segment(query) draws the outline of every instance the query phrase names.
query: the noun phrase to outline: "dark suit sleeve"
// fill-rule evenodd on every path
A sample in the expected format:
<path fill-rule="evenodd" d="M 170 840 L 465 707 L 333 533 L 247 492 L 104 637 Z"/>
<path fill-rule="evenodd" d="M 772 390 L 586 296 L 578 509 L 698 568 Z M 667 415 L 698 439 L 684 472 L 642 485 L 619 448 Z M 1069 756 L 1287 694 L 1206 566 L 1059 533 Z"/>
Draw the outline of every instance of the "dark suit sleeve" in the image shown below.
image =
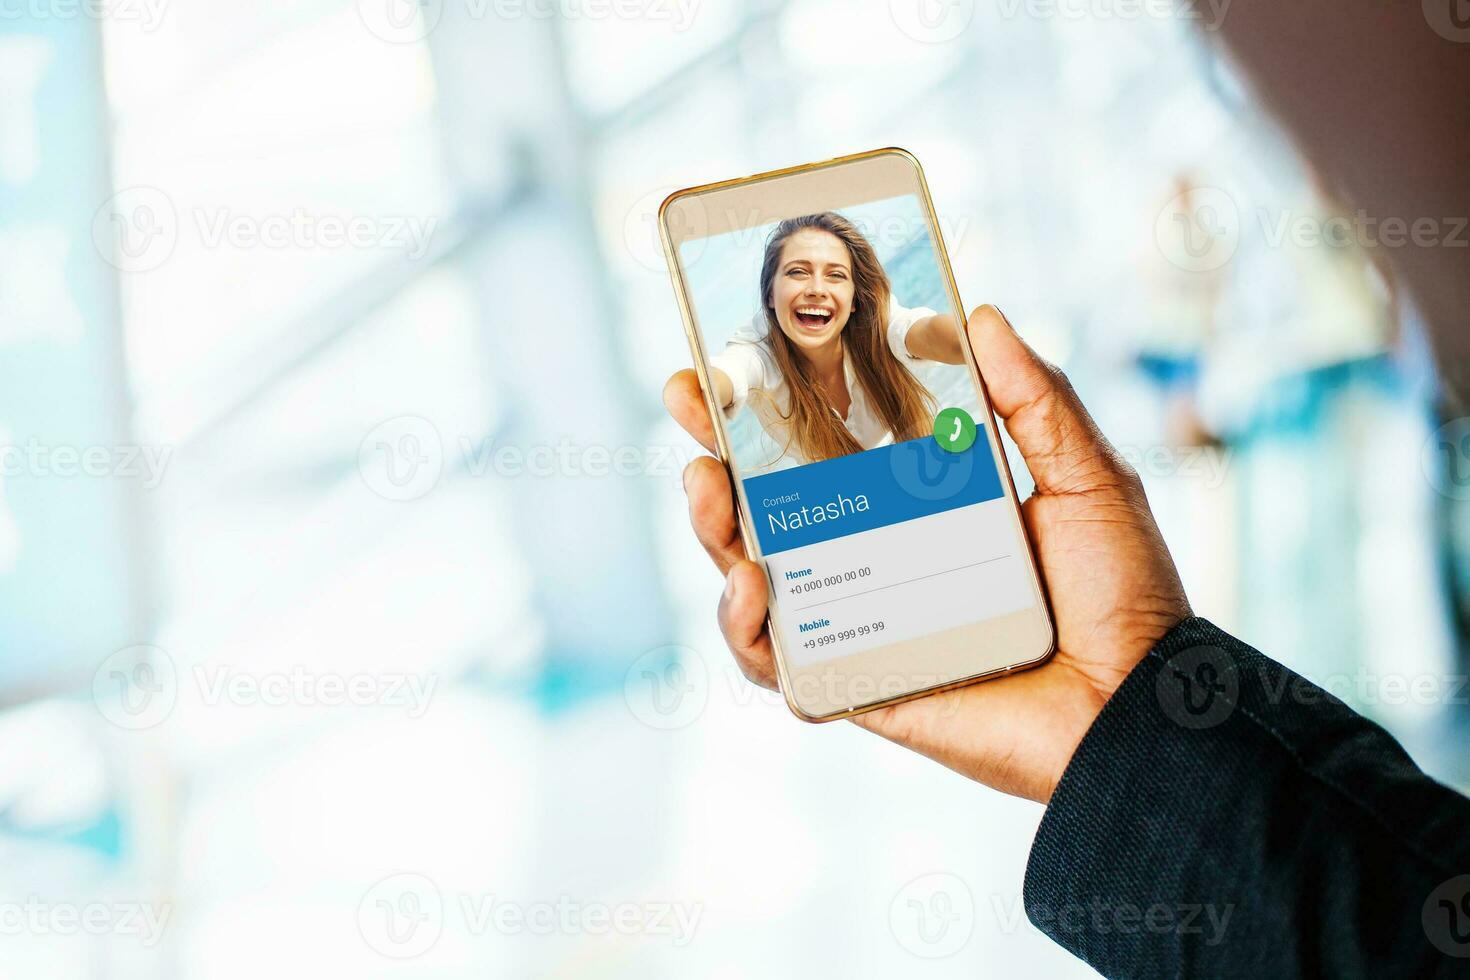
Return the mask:
<path fill-rule="evenodd" d="M 1023 893 L 1028 916 L 1037 927 L 1107 977 L 1470 977 L 1470 800 L 1423 775 L 1389 734 L 1322 690 L 1199 618 L 1173 629 L 1120 686 L 1083 739 L 1048 806 L 1031 851 Z M 1457 693 L 1434 677 L 1441 698 Z"/>

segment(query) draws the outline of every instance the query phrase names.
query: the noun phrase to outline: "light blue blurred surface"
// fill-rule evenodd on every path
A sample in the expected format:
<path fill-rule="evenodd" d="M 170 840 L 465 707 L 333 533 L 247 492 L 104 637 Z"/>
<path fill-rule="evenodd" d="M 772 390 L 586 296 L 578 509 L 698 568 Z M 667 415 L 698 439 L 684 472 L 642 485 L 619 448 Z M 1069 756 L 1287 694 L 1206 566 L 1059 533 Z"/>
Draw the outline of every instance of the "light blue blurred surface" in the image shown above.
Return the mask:
<path fill-rule="evenodd" d="M 894 144 L 923 160 L 965 303 L 997 302 L 1039 351 L 1063 365 L 1117 447 L 1138 465 L 1196 610 L 1329 686 L 1361 676 L 1435 679 L 1440 698 L 1406 703 L 1349 695 L 1445 779 L 1467 785 L 1464 714 L 1442 696 L 1463 670 L 1453 614 L 1470 540 L 1463 502 L 1442 471 L 1412 317 L 1398 315 L 1363 253 L 1271 245 L 1270 218 L 1332 212 L 1295 156 L 1183 21 L 1035 18 L 959 3 L 939 12 L 973 19 L 950 37 L 901 3 L 662 7 L 670 17 L 498 16 L 496 7 L 377 0 L 241 5 L 178 0 L 89 19 L 43 3 L 0 26 L 0 442 L 167 451 L 162 480 L 13 474 L 0 479 L 0 903 L 140 905 L 171 916 L 157 945 L 115 927 L 97 936 L 5 935 L 0 971 L 20 976 L 867 976 L 1088 975 L 1026 923 L 1018 902 L 1025 854 L 1039 814 L 848 726 L 809 729 L 737 674 L 712 620 L 720 580 L 688 532 L 679 473 L 699 449 L 661 415 L 661 383 L 690 360 L 655 232 L 656 205 L 674 188 Z M 524 909 L 540 902 L 698 909 L 694 941 L 559 928 L 543 935 L 482 928 L 464 914 L 489 896 Z M 1238 251 L 1216 270 L 1190 271 L 1168 261 L 1168 202 L 1182 186 L 1225 188 L 1240 211 Z M 174 216 L 168 254 L 145 268 L 107 262 L 114 190 L 157 190 Z M 936 874 L 969 899 L 964 947 L 937 959 L 902 938 L 914 888 Z M 442 901 L 433 948 L 404 958 L 381 930 L 403 873 L 427 878 Z M 223 218 L 247 233 L 293 217 L 367 220 L 370 239 L 356 245 L 209 235 Z M 715 241 L 711 307 L 744 318 L 753 310 L 759 242 L 745 251 Z M 927 241 L 879 242 L 902 303 L 944 307 Z M 367 684 L 362 703 L 333 703 L 322 682 Z M 117 701 L 117 679 L 156 685 L 156 700 Z M 420 252 L 392 238 L 404 218 L 430 230 Z M 261 687 L 296 677 L 318 684 L 274 699 Z M 423 705 L 393 699 L 395 680 L 431 692 Z M 812 59 L 810 39 L 863 57 Z"/>

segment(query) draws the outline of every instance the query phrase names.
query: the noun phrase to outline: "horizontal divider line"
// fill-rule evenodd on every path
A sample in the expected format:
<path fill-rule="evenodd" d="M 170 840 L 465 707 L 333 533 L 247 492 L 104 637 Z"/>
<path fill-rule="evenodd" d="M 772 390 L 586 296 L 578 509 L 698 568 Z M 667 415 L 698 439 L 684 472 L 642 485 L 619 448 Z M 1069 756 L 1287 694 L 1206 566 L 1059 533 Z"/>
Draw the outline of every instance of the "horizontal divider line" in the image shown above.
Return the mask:
<path fill-rule="evenodd" d="M 1002 555 L 996 557 L 917 577 L 845 596 L 829 599 L 824 599 L 814 603 L 793 609 L 793 613 L 802 611 L 871 594 L 914 582 L 995 562 L 1012 556 L 1008 555 Z"/>

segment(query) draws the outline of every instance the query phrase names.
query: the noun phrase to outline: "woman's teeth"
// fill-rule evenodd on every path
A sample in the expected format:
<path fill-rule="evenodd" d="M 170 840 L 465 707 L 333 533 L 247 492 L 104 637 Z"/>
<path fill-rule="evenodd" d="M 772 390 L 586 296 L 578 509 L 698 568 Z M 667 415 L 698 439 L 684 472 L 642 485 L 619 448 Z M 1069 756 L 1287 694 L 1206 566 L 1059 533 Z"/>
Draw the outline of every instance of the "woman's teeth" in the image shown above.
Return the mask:
<path fill-rule="evenodd" d="M 807 306 L 795 308 L 794 312 L 799 322 L 807 326 L 825 325 L 832 318 L 832 311 L 825 308 Z"/>

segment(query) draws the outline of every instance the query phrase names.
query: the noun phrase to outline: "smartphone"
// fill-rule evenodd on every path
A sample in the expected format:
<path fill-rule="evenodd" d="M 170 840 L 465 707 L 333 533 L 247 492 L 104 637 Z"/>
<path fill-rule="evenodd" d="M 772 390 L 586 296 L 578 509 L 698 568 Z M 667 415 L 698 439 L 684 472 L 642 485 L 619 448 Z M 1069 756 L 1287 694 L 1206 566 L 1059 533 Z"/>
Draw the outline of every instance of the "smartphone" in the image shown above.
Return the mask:
<path fill-rule="evenodd" d="M 781 688 L 791 710 L 802 720 L 822 723 L 1040 664 L 1053 652 L 1055 632 L 988 399 L 964 330 L 965 318 L 922 169 L 912 153 L 890 148 L 677 191 L 659 208 L 660 233 L 720 455 L 731 475 L 745 550 L 766 572 L 770 591 L 769 626 Z"/>

